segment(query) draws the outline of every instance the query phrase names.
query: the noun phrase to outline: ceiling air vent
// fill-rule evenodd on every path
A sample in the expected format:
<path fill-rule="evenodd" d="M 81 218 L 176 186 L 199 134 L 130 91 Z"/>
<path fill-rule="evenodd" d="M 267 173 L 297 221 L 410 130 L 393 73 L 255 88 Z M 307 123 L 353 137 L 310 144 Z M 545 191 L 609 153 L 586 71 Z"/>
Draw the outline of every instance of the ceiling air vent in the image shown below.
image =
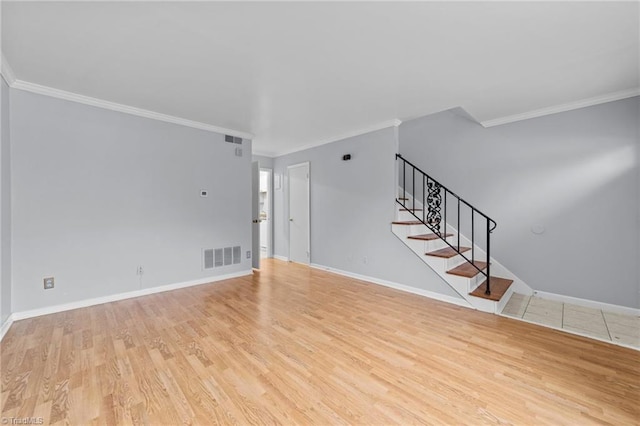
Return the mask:
<path fill-rule="evenodd" d="M 243 140 L 243 139 L 239 137 L 235 137 L 231 135 L 225 135 L 225 142 L 233 143 L 238 144 L 242 144 Z"/>

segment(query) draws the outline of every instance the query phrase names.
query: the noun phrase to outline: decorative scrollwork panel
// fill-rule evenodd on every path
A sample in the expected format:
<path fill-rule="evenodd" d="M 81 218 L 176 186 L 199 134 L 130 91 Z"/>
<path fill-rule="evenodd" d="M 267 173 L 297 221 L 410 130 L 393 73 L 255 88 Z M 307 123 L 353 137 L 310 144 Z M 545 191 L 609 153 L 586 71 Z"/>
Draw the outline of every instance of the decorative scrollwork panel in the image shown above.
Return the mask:
<path fill-rule="evenodd" d="M 442 187 L 437 182 L 429 181 L 427 183 L 428 194 L 427 199 L 427 224 L 433 228 L 439 235 L 440 231 L 440 224 L 442 220 L 441 209 L 442 202 L 441 189 Z"/>

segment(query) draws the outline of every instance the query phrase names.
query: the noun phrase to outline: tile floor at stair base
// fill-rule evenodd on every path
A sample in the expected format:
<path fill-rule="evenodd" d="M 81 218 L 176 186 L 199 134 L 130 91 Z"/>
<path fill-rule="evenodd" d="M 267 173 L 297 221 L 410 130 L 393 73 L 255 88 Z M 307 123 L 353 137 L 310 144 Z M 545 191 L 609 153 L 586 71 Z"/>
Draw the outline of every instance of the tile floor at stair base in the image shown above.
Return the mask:
<path fill-rule="evenodd" d="M 504 308 L 501 314 L 508 317 L 516 318 L 580 335 L 610 342 L 624 346 L 640 349 L 640 316 L 627 315 L 605 311 L 598 309 L 560 302 L 514 293 Z"/>

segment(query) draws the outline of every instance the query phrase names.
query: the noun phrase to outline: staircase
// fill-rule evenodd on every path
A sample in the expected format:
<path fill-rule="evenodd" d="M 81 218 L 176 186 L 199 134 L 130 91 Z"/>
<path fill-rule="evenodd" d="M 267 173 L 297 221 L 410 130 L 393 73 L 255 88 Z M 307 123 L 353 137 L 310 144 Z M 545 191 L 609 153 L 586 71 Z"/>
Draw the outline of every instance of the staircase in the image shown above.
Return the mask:
<path fill-rule="evenodd" d="M 432 178 L 399 154 L 396 154 L 399 176 L 399 194 L 396 200 L 396 220 L 392 222 L 392 232 L 410 249 L 439 275 L 467 302 L 468 306 L 485 312 L 500 313 L 514 292 L 531 295 L 533 290 L 490 256 L 491 235 L 497 226 L 496 222 Z"/>

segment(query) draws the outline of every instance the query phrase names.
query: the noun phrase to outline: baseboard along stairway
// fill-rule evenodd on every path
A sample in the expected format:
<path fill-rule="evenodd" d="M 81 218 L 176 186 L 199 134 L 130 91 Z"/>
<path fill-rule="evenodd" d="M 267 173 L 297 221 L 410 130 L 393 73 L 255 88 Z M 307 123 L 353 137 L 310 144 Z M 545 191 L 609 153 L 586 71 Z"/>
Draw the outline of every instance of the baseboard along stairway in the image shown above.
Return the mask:
<path fill-rule="evenodd" d="M 497 225 L 493 220 L 462 199 L 401 156 L 397 154 L 400 181 L 399 194 L 396 199 L 396 216 L 392 224 L 392 232 L 414 253 L 450 285 L 471 307 L 485 312 L 500 313 L 514 292 L 531 295 L 534 291 L 521 280 L 493 258 L 487 263 L 491 235 Z M 459 232 L 458 227 L 470 233 L 471 239 Z"/>

